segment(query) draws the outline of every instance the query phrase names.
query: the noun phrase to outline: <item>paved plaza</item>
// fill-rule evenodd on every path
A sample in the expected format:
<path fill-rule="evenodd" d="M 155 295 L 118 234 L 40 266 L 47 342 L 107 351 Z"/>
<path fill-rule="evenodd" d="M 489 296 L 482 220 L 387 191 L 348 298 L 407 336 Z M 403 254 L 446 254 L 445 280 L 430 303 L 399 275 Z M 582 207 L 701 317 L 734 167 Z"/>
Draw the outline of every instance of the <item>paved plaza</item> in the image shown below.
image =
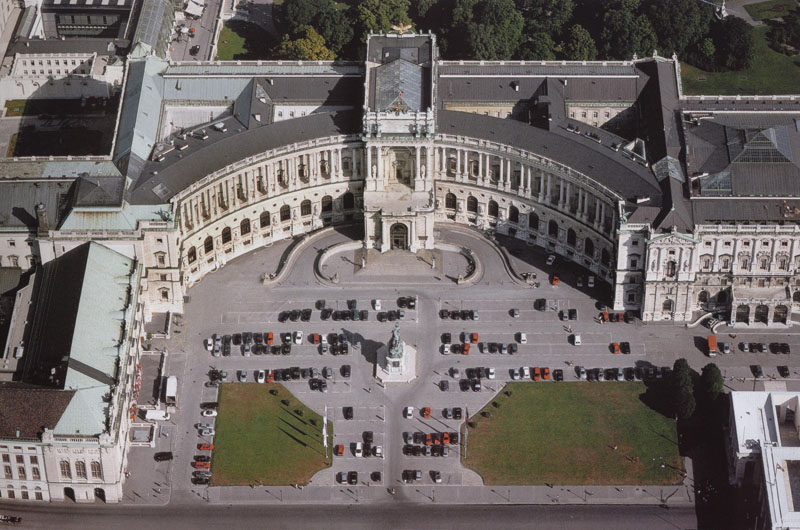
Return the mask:
<path fill-rule="evenodd" d="M 212 503 L 351 502 L 531 503 L 693 503 L 691 476 L 673 487 L 613 487 L 483 486 L 480 476 L 462 466 L 457 449 L 445 457 L 404 456 L 404 432 L 459 432 L 461 421 L 443 419 L 442 408 L 459 406 L 474 415 L 511 379 L 510 369 L 528 365 L 564 369 L 564 383 L 528 383 L 533 384 L 576 384 L 575 365 L 590 368 L 669 366 L 682 356 L 698 371 L 710 361 L 698 345 L 709 331 L 701 326 L 688 330 L 684 324 L 602 323 L 596 318 L 608 294 L 604 284 L 591 289 L 577 286 L 581 271 L 558 261 L 550 268 L 542 249 L 500 239 L 506 250 L 477 231 L 437 225 L 437 241 L 471 249 L 481 268 L 473 282 L 457 283 L 466 268 L 466 260 L 458 253 L 437 250 L 422 257 L 407 252 L 369 253 L 366 268 L 361 270 L 359 250 L 334 254 L 328 261 L 340 276 L 338 285 L 321 285 L 313 270 L 319 252 L 334 245 L 360 239 L 354 228 L 330 230 L 313 237 L 290 257 L 288 242 L 260 249 L 230 262 L 189 289 L 185 315 L 175 317 L 170 340 L 153 340 L 153 346 L 166 351 L 166 374 L 179 377 L 178 410 L 163 426 L 155 448 L 132 448 L 130 458 L 131 477 L 126 485 L 126 502 L 188 502 L 204 500 Z M 294 367 L 334 368 L 327 393 L 311 390 L 307 379 L 282 383 L 307 406 L 334 421 L 334 444 L 344 444 L 345 453 L 303 487 L 217 487 L 193 486 L 191 461 L 198 443 L 212 440 L 198 436 L 194 424 L 214 418 L 200 418 L 200 402 L 217 401 L 217 388 L 204 386 L 211 367 L 228 370 L 229 380 L 235 380 L 238 370 L 247 370 L 248 384 L 254 384 L 254 370 Z M 800 388 L 800 378 L 787 355 L 738 352 L 715 357 L 729 389 Z M 381 299 L 382 311 L 397 309 L 399 297 L 416 296 L 418 306 L 399 321 L 401 338 L 417 350 L 416 377 L 411 383 L 380 385 L 373 377 L 375 352 L 389 341 L 394 322 L 378 322 L 371 301 Z M 261 355 L 243 357 L 235 346 L 230 357 L 212 357 L 202 342 L 215 334 L 273 331 L 277 343 L 282 332 L 303 330 L 305 340 L 287 356 Z M 480 333 L 480 342 L 514 343 L 520 331 L 529 337 L 513 356 L 473 348 L 469 355 L 442 354 L 441 335 L 449 332 L 457 343 L 462 333 Z M 756 327 L 733 330 L 737 341 L 786 342 L 799 352 L 798 333 L 791 328 L 778 332 Z M 328 308 L 345 309 L 349 300 L 357 300 L 358 308 L 369 310 L 369 321 L 322 321 L 315 303 L 324 299 Z M 462 391 L 451 370 L 494 366 L 497 379 L 485 380 L 480 392 Z M 320 355 L 309 333 L 345 333 L 352 345 L 349 355 Z M 374 432 L 374 444 L 383 446 L 384 457 L 355 458 L 352 448 L 366 430 Z M 479 310 L 479 321 L 439 319 L 440 309 Z M 310 322 L 277 322 L 280 311 L 314 308 Z M 281 260 L 289 263 L 290 270 L 280 283 L 265 285 L 262 278 L 276 271 Z M 336 483 L 338 472 L 358 471 L 358 487 Z M 608 344 L 615 341 L 630 341 L 630 355 L 611 355 Z M 404 470 L 422 470 L 422 480 L 406 485 L 400 480 Z M 157 463 L 153 469 L 153 452 L 172 450 L 174 461 Z M 558 310 L 578 309 L 577 321 L 561 322 Z M 535 272 L 539 287 L 525 285 L 517 276 Z M 750 370 L 755 363 L 764 367 L 765 379 L 755 380 Z M 790 378 L 778 378 L 776 366 L 790 364 Z M 414 406 L 415 416 L 408 420 L 402 413 L 405 406 Z M 354 419 L 343 419 L 343 407 L 354 408 Z M 418 410 L 430 405 L 432 416 L 423 420 Z M 534 310 L 534 300 L 546 299 L 545 310 Z M 581 334 L 581 346 L 571 345 L 570 334 Z M 547 280 L 554 271 L 562 282 L 554 287 Z M 431 471 L 441 472 L 442 484 L 434 484 Z M 342 365 L 352 366 L 350 378 L 342 377 Z M 718 333 L 720 340 L 729 341 L 725 328 Z M 519 318 L 511 317 L 511 308 L 519 309 Z M 441 391 L 441 381 L 448 381 L 449 390 Z M 428 258 L 439 256 L 433 268 Z"/>

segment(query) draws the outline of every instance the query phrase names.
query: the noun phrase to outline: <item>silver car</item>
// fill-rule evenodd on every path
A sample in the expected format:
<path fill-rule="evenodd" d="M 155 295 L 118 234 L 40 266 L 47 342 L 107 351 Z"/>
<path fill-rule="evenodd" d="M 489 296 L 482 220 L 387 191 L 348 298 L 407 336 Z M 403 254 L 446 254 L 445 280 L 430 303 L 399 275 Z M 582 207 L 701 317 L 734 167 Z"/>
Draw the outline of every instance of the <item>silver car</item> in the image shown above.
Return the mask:
<path fill-rule="evenodd" d="M 245 370 L 240 370 L 238 376 L 239 383 L 240 382 L 245 382 L 247 379 L 247 371 Z"/>

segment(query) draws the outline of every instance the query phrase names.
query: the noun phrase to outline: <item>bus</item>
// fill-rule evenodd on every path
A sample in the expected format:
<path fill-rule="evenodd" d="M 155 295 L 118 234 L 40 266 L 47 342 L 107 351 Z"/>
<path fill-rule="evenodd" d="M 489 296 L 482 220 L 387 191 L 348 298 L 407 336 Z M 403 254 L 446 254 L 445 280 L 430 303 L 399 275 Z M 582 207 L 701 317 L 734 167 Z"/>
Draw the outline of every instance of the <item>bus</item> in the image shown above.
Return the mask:
<path fill-rule="evenodd" d="M 715 335 L 709 335 L 707 340 L 708 346 L 708 353 L 709 357 L 714 357 L 718 354 L 717 347 L 717 339 Z"/>
<path fill-rule="evenodd" d="M 178 384 L 176 376 L 169 376 L 167 380 L 165 398 L 166 406 L 177 406 L 177 390 Z"/>

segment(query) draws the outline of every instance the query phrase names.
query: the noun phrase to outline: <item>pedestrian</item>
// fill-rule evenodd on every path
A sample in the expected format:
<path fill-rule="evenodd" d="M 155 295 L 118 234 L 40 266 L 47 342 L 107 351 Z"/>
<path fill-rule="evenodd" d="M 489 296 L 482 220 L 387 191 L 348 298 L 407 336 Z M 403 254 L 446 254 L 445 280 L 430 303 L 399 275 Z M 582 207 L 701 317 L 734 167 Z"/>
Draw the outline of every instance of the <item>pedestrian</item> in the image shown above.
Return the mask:
<path fill-rule="evenodd" d="M 614 445 L 613 448 L 614 451 L 617 451 L 618 447 L 617 445 Z"/>

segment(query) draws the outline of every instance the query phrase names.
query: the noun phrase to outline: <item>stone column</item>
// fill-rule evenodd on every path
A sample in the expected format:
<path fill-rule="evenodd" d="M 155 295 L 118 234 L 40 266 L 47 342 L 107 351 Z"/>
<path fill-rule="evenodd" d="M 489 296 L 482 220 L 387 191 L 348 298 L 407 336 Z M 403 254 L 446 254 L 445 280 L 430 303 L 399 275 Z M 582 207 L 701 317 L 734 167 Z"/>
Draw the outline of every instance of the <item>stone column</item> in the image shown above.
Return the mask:
<path fill-rule="evenodd" d="M 380 190 L 385 188 L 383 181 L 383 174 L 381 148 L 380 146 L 376 146 L 376 164 L 377 170 L 375 178 L 378 183 L 380 183 Z"/>
<path fill-rule="evenodd" d="M 599 230 L 601 217 L 601 207 L 602 203 L 600 199 L 596 197 L 595 198 L 595 216 L 594 225 L 595 229 Z"/>
<path fill-rule="evenodd" d="M 510 191 L 511 187 L 511 181 L 513 177 L 512 166 L 511 160 L 507 158 L 506 163 L 506 178 L 504 182 L 504 191 Z"/>
<path fill-rule="evenodd" d="M 545 191 L 546 198 L 545 202 L 549 205 L 553 204 L 552 203 L 551 201 L 552 195 L 552 174 L 548 173 L 547 176 L 546 189 L 546 193 Z"/>

